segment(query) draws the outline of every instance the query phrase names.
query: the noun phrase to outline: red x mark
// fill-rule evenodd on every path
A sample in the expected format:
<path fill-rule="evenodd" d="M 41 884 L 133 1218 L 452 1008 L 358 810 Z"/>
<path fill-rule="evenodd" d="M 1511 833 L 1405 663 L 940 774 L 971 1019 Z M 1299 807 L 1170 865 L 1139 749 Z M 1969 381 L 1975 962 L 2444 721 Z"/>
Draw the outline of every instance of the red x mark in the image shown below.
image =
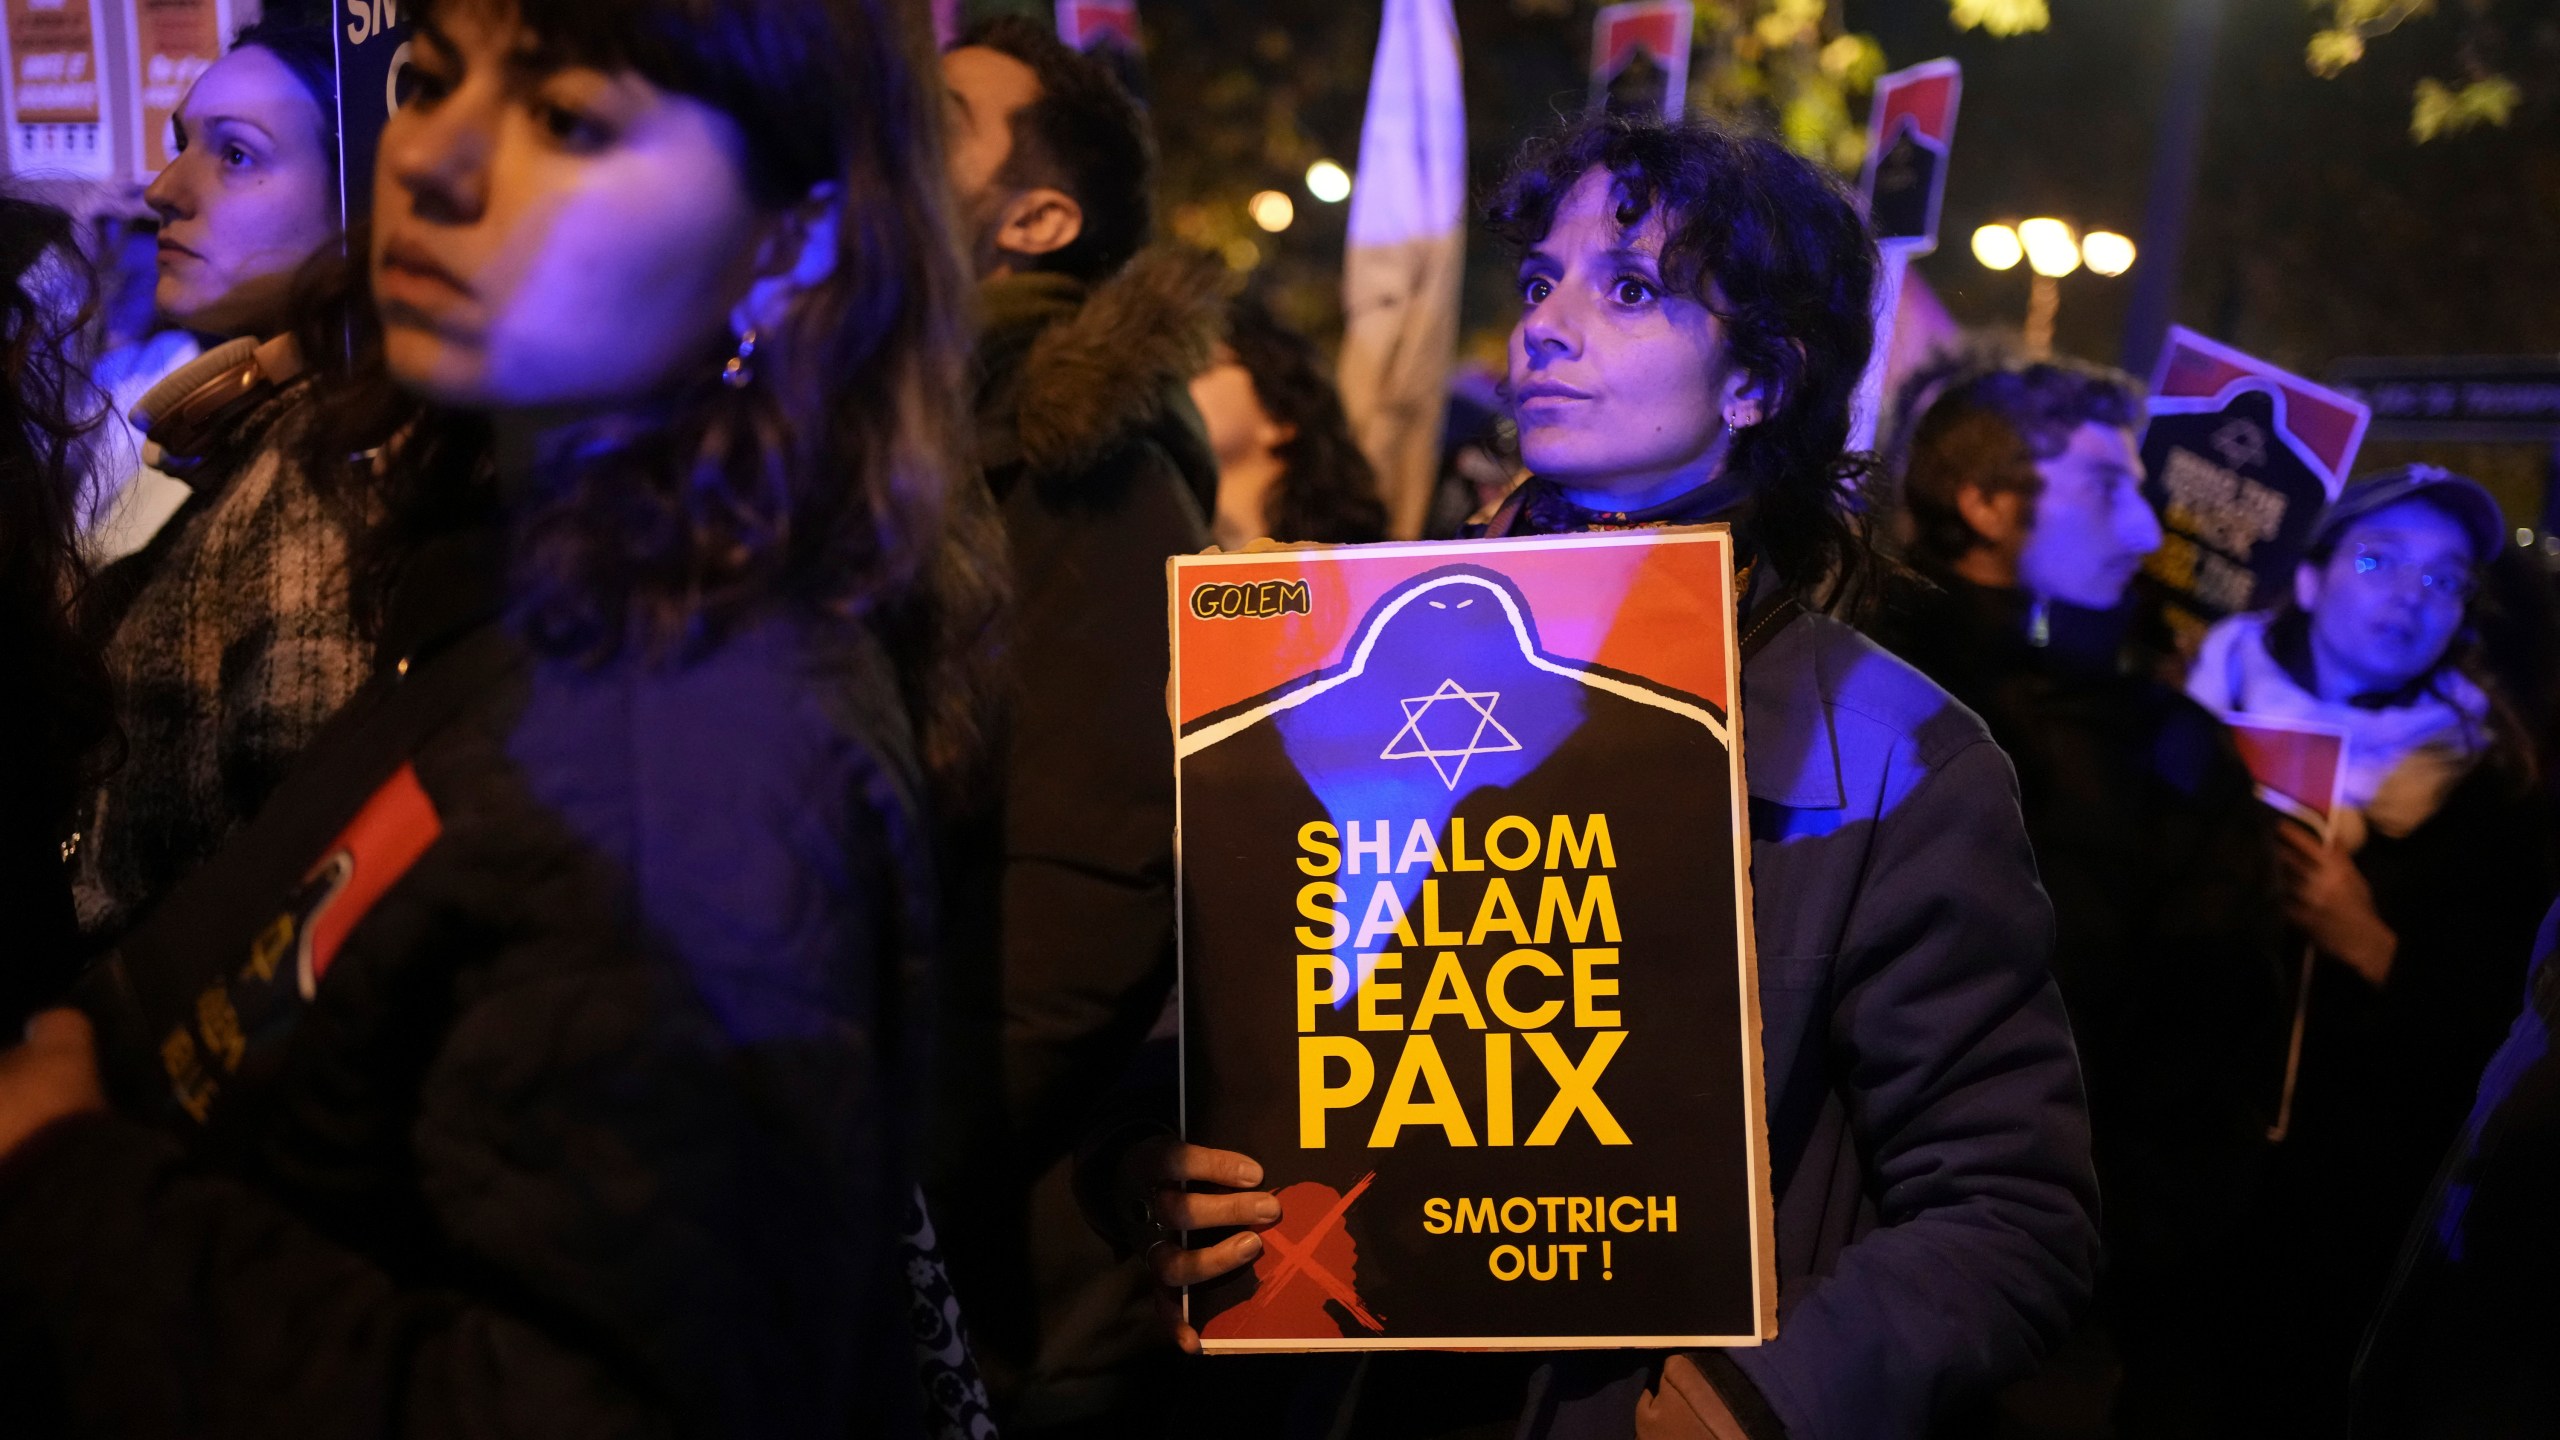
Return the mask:
<path fill-rule="evenodd" d="M 1344 1219 L 1348 1209 L 1375 1179 L 1374 1171 L 1363 1176 L 1302 1234 L 1292 1237 L 1283 1230 L 1286 1220 L 1262 1233 L 1267 1246 L 1275 1253 L 1279 1262 L 1261 1281 L 1249 1304 L 1258 1309 L 1272 1302 L 1291 1282 L 1304 1275 L 1373 1332 L 1384 1333 L 1384 1324 L 1365 1307 L 1355 1292 L 1314 1258 L 1316 1249 Z"/>

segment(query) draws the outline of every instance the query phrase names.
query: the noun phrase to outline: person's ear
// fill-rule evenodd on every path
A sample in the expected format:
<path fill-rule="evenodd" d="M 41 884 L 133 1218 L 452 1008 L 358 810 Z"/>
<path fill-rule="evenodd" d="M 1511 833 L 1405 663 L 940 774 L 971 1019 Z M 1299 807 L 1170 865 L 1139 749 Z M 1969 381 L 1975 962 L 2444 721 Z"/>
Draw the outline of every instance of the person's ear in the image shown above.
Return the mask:
<path fill-rule="evenodd" d="M 2307 563 L 2297 565 L 2294 577 L 2294 595 L 2297 606 L 2306 613 L 2315 610 L 2319 604 L 2322 588 L 2322 578 L 2319 568 Z"/>
<path fill-rule="evenodd" d="M 1955 509 L 1983 545 L 2005 554 L 2023 549 L 2026 527 L 2024 521 L 2025 495 L 2013 490 L 1989 491 L 1978 485 L 1966 484 L 1958 488 L 1954 497 Z"/>
<path fill-rule="evenodd" d="M 838 185 L 826 183 L 817 186 L 800 202 L 773 219 L 759 247 L 755 279 L 731 314 L 732 332 L 744 337 L 751 330 L 769 331 L 778 326 L 795 297 L 830 278 L 837 266 L 842 192 Z"/>
<path fill-rule="evenodd" d="M 1720 399 L 1720 410 L 1728 425 L 1738 431 L 1760 423 L 1776 412 L 1783 397 L 1783 383 L 1737 365 L 1727 376 Z M 1802 342 L 1790 340 L 1789 344 L 1796 350 L 1800 370 L 1804 353 Z"/>
<path fill-rule="evenodd" d="M 1049 255 L 1072 245 L 1083 233 L 1084 217 L 1081 206 L 1071 195 L 1051 187 L 1035 187 L 1015 193 L 1000 210 L 993 242 L 998 251 L 1026 257 Z"/>

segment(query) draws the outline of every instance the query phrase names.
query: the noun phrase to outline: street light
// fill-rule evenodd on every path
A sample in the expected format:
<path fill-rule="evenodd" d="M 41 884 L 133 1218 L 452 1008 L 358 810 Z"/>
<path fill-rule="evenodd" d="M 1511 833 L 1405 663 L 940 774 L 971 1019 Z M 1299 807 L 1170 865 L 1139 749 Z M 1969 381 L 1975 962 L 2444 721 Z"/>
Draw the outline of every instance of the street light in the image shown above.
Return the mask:
<path fill-rule="evenodd" d="M 2135 242 L 2122 235 L 2105 231 L 2093 231 L 2082 238 L 2082 258 L 2092 273 L 2109 278 L 2120 276 L 2130 270 L 2136 258 Z"/>
<path fill-rule="evenodd" d="M 2025 257 L 2025 251 L 2016 231 L 2006 224 L 1987 224 L 1977 229 L 1972 238 L 1972 252 L 1980 264 L 1995 271 L 2007 271 L 2018 265 Z"/>
<path fill-rule="evenodd" d="M 1315 199 L 1328 204 L 1339 203 L 1349 197 L 1353 188 L 1352 177 L 1342 166 L 1330 159 L 1320 159 L 1309 167 L 1304 178 L 1307 190 Z"/>
<path fill-rule="evenodd" d="M 1286 230 L 1295 220 L 1295 204 L 1286 193 L 1274 190 L 1266 190 L 1253 195 L 1247 205 L 1250 216 L 1260 228 L 1267 232 L 1277 233 Z"/>
<path fill-rule="evenodd" d="M 2111 278 L 2128 272 L 2135 260 L 2134 242 L 2115 232 L 2095 231 L 2079 237 L 2065 220 L 2040 216 L 2011 225 L 1988 223 L 1975 231 L 1971 245 L 1977 262 L 1994 271 L 2007 271 L 2025 262 L 2032 272 L 2029 309 L 2024 328 L 2025 347 L 2032 357 L 2050 356 L 2060 296 L 2059 280 L 2085 266 L 2093 274 Z"/>
<path fill-rule="evenodd" d="M 2048 217 L 2040 217 L 2019 222 L 2017 231 L 2031 268 L 2038 276 L 2058 280 L 2079 268 L 2081 261 L 2077 239 L 2071 227 L 2064 221 Z"/>

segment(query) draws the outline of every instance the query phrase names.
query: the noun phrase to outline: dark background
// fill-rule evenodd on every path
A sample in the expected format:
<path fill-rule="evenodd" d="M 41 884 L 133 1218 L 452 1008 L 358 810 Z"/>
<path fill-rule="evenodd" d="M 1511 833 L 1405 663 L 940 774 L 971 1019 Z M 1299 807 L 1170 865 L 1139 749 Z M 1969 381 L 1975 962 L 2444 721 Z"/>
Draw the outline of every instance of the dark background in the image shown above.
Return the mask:
<path fill-rule="evenodd" d="M 2560 7 L 2543 0 L 2463 0 L 2371 41 L 2365 60 L 2328 80 L 2309 73 L 2303 49 L 2321 22 L 2301 0 L 2228 0 L 2204 115 L 2200 176 L 2172 319 L 2318 378 L 2338 356 L 2560 352 Z M 1991 273 L 1972 260 L 1967 239 L 1979 223 L 2047 214 L 2140 237 L 2164 86 L 2171 70 L 2176 0 L 2052 0 L 2048 30 L 2004 39 L 1954 29 L 1945 0 L 1835 0 L 1831 17 L 1845 30 L 1874 36 L 1891 68 L 1953 54 L 1966 68 L 1941 251 L 1920 267 L 1960 323 L 2015 332 L 2026 306 L 2027 270 Z M 1347 206 L 1317 204 L 1299 182 L 1307 163 L 1325 155 L 1354 164 L 1379 6 L 1338 0 L 1141 0 L 1151 88 L 1163 146 L 1166 227 L 1212 248 L 1251 241 L 1253 274 L 1295 321 L 1328 338 L 1340 327 L 1336 300 Z M 1473 182 L 1487 191 L 1520 138 L 1581 107 L 1594 0 L 1454 0 L 1465 56 Z M 2412 91 L 2422 77 L 2457 78 L 2485 34 L 2498 43 L 2486 58 L 2523 83 L 2526 98 L 2508 124 L 2417 142 L 2410 133 Z M 2423 455 L 2484 475 L 2525 524 L 2537 517 L 2547 454 L 2531 447 L 2371 446 L 2360 469 Z M 2081 273 L 2063 280 L 2057 348 L 2092 359 L 2119 360 L 2131 281 Z M 1480 230 L 1471 234 L 1464 326 L 1469 356 L 1497 364 L 1514 302 L 1504 257 Z M 1284 234 L 1265 234 L 1245 219 L 1244 199 L 1266 187 L 1292 194 L 1299 218 Z"/>

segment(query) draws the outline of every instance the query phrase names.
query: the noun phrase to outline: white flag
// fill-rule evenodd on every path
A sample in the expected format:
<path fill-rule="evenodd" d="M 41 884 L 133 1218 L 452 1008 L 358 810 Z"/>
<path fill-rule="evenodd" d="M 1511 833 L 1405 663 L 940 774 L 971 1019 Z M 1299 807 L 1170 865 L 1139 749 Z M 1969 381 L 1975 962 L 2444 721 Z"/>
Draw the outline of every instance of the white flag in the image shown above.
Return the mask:
<path fill-rule="evenodd" d="M 1448 381 L 1455 360 L 1466 210 L 1466 135 L 1458 33 L 1449 0 L 1386 0 L 1361 136 L 1344 277 L 1345 336 L 1337 370 L 1344 401 L 1356 438 L 1376 469 L 1393 536 L 1419 535 L 1437 468 Z"/>

